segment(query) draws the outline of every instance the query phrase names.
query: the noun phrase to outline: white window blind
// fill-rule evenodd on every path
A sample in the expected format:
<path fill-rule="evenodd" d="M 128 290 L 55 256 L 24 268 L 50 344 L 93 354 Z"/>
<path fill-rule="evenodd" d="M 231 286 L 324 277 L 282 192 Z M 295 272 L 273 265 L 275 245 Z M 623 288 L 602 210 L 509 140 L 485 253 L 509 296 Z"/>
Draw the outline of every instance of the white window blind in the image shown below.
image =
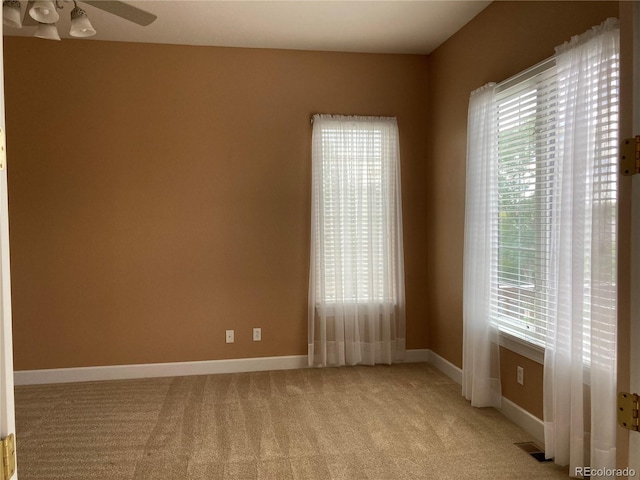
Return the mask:
<path fill-rule="evenodd" d="M 560 188 L 559 155 L 568 154 L 560 151 L 564 128 L 568 121 L 559 114 L 558 86 L 573 79 L 559 78 L 553 61 L 549 61 L 497 86 L 498 220 L 492 241 L 497 251 L 497 280 L 491 303 L 492 316 L 502 331 L 537 345 L 545 347 L 547 326 L 557 312 L 558 282 L 557 258 L 553 258 L 553 232 L 559 230 L 560 212 L 563 207 L 554 193 Z M 593 142 L 596 157 L 595 172 L 571 171 L 570 175 L 588 177 L 584 205 L 572 207 L 586 211 L 581 220 L 583 231 L 593 231 L 608 237 L 607 244 L 612 246 L 611 251 L 592 253 L 588 239 L 584 242 L 584 269 L 586 278 L 582 302 L 590 306 L 583 318 L 585 358 L 589 358 L 591 327 L 592 309 L 609 312 L 615 308 L 616 270 L 617 193 L 618 77 L 614 76 L 608 85 L 596 84 L 586 87 L 591 100 L 588 116 L 597 138 L 584 140 Z M 619 61 L 617 57 L 594 60 L 592 66 L 594 77 L 597 71 Z M 598 255 L 598 272 L 591 272 L 591 255 Z M 597 275 L 598 281 L 595 290 L 590 279 Z M 594 217 L 608 225 L 594 224 Z"/>
<path fill-rule="evenodd" d="M 351 292 L 350 297 L 354 301 L 358 298 L 384 299 L 384 277 L 381 263 L 384 238 L 382 227 L 383 219 L 381 196 L 383 177 L 382 132 L 374 128 L 341 130 L 330 127 L 322 130 L 322 150 L 331 154 L 323 156 L 322 163 L 323 177 L 324 239 L 325 284 L 324 300 L 335 301 L 338 285 L 342 284 Z M 339 259 L 343 254 L 354 255 L 347 269 L 341 269 Z M 357 239 L 359 245 L 349 247 L 350 239 Z M 349 218 L 357 221 L 345 222 Z"/>
<path fill-rule="evenodd" d="M 396 241 L 396 236 L 392 234 L 396 224 L 397 196 L 396 190 L 397 126 L 395 122 L 370 120 L 349 122 L 324 122 L 319 133 L 321 159 L 319 177 L 321 181 L 319 213 L 321 224 L 316 230 L 316 244 L 319 248 L 317 292 L 316 298 L 328 303 L 338 300 L 348 300 L 357 303 L 375 300 L 381 303 L 393 303 L 395 294 L 394 280 Z"/>
<path fill-rule="evenodd" d="M 556 289 L 556 277 L 550 265 L 550 252 L 552 209 L 552 194 L 557 152 L 557 81 L 553 64 L 548 64 L 545 69 L 536 68 L 516 81 L 498 87 L 497 100 L 498 202 L 499 216 L 493 241 L 497 247 L 497 291 L 492 292 L 492 312 L 502 331 L 541 346 L 545 344 L 546 326 L 555 309 Z"/>

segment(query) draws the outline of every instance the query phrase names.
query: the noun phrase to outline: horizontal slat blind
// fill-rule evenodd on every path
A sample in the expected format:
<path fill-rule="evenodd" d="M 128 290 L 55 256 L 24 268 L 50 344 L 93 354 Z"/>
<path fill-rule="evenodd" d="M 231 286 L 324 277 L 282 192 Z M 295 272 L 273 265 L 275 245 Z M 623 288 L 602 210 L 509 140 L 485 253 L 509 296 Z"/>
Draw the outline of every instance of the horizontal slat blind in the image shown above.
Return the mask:
<path fill-rule="evenodd" d="M 498 85 L 497 104 L 498 130 L 498 173 L 499 219 L 492 240 L 498 251 L 497 266 L 497 286 L 492 293 L 492 316 L 501 330 L 540 346 L 545 346 L 547 325 L 555 321 L 558 291 L 558 273 L 551 253 L 553 238 L 561 226 L 552 223 L 558 221 L 560 209 L 569 207 L 558 204 L 557 192 L 562 180 L 559 171 L 562 153 L 563 130 L 573 119 L 562 117 L 564 106 L 559 103 L 574 100 L 558 98 L 558 85 L 579 81 L 573 77 L 559 78 L 554 62 L 548 62 L 547 69 L 535 68 L 518 82 L 510 81 L 502 89 Z M 590 358 L 592 332 L 602 328 L 594 318 L 611 316 L 616 309 L 617 217 L 618 168 L 617 161 L 619 80 L 617 72 L 604 83 L 596 81 L 599 69 L 611 69 L 610 63 L 619 63 L 619 57 L 594 58 L 581 90 L 592 101 L 588 105 L 589 120 L 594 137 L 595 164 L 593 172 L 571 172 L 587 179 L 585 204 L 572 207 L 585 212 L 580 231 L 587 232 L 584 238 L 574 238 L 584 247 L 585 255 L 582 267 L 585 279 L 583 298 L 583 351 L 585 359 Z M 599 245 L 611 245 L 606 251 L 591 251 L 592 235 L 599 235 Z M 615 352 L 615 336 L 612 332 L 606 346 Z M 593 271 L 591 257 L 596 255 L 599 269 Z M 607 352 L 599 352 L 604 358 Z"/>
<path fill-rule="evenodd" d="M 556 297 L 556 277 L 550 264 L 551 223 L 553 206 L 551 202 L 554 176 L 556 171 L 557 135 L 557 86 L 554 66 L 537 73 L 499 92 L 497 96 L 498 140 L 498 193 L 499 217 L 495 234 L 492 239 L 498 250 L 497 285 L 492 293 L 492 315 L 498 321 L 501 330 L 538 345 L 545 346 L 546 326 L 554 313 Z"/>
<path fill-rule="evenodd" d="M 397 127 L 395 123 L 372 120 L 368 121 L 338 122 L 324 121 L 320 130 L 320 138 L 322 157 L 319 179 L 321 183 L 320 204 L 316 243 L 320 247 L 317 270 L 317 298 L 329 303 L 346 300 L 355 303 L 375 301 L 392 304 L 396 296 L 394 282 L 396 239 L 392 233 L 396 222 L 396 163 Z"/>

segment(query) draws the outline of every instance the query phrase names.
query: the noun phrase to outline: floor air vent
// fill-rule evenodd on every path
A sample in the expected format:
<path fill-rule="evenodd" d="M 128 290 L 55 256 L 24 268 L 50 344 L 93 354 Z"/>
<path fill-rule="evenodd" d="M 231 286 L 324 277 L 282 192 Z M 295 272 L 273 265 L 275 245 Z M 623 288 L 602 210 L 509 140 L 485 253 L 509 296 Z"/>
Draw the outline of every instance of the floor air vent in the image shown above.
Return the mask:
<path fill-rule="evenodd" d="M 545 459 L 545 455 L 544 451 L 533 442 L 522 442 L 514 444 L 525 452 L 530 455 L 538 461 L 541 462 L 548 462 L 553 460 L 551 459 Z"/>

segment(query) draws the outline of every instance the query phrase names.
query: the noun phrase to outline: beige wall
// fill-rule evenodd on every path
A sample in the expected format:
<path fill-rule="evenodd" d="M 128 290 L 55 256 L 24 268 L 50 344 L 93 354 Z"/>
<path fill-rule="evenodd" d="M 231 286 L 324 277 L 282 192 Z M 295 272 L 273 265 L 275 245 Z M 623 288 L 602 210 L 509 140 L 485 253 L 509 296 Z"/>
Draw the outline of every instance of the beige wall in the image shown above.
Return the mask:
<path fill-rule="evenodd" d="M 500 354 L 501 377 L 502 389 L 502 395 L 520 406 L 539 418 L 543 419 L 543 369 L 540 364 L 507 349 L 500 347 Z M 517 366 L 523 367 L 524 373 L 524 380 L 523 385 L 517 384 Z"/>
<path fill-rule="evenodd" d="M 427 348 L 426 283 L 429 226 L 425 219 L 426 196 L 427 58 L 423 56 L 325 53 L 118 43 L 83 40 L 46 41 L 11 37 L 5 39 L 6 102 L 9 164 L 9 195 L 15 366 L 16 370 L 305 354 L 307 341 L 307 299 L 310 214 L 310 114 L 328 113 L 396 116 L 400 126 L 405 240 L 408 348 Z M 224 344 L 224 329 L 235 329 L 236 344 Z M 251 342 L 251 328 L 262 327 L 263 342 Z"/>
<path fill-rule="evenodd" d="M 459 367 L 462 362 L 462 271 L 465 181 L 466 131 L 468 99 L 471 91 L 491 81 L 499 82 L 552 55 L 556 46 L 610 17 L 618 17 L 618 2 L 518 2 L 494 2 L 429 56 L 429 168 L 427 188 L 429 199 L 427 215 L 430 222 L 428 283 L 429 299 L 429 340 L 431 349 Z M 542 366 L 509 352 L 502 360 L 502 381 L 505 396 L 541 417 Z M 514 362 L 527 362 L 525 387 L 520 387 L 516 382 Z"/>

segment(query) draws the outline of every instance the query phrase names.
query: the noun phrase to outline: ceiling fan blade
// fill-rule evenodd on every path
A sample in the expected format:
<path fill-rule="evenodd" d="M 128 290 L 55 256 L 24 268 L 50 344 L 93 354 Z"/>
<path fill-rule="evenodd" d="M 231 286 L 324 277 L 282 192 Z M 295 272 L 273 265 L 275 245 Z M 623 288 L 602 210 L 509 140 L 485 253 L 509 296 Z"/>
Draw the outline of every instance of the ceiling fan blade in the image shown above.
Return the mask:
<path fill-rule="evenodd" d="M 35 0 L 28 0 L 22 24 L 24 26 L 37 26 L 38 22 L 29 15 L 29 11 L 33 5 L 34 1 Z"/>
<path fill-rule="evenodd" d="M 157 19 L 157 16 L 146 11 L 118 0 L 82 0 L 82 2 L 135 23 L 142 26 L 147 26 Z"/>

